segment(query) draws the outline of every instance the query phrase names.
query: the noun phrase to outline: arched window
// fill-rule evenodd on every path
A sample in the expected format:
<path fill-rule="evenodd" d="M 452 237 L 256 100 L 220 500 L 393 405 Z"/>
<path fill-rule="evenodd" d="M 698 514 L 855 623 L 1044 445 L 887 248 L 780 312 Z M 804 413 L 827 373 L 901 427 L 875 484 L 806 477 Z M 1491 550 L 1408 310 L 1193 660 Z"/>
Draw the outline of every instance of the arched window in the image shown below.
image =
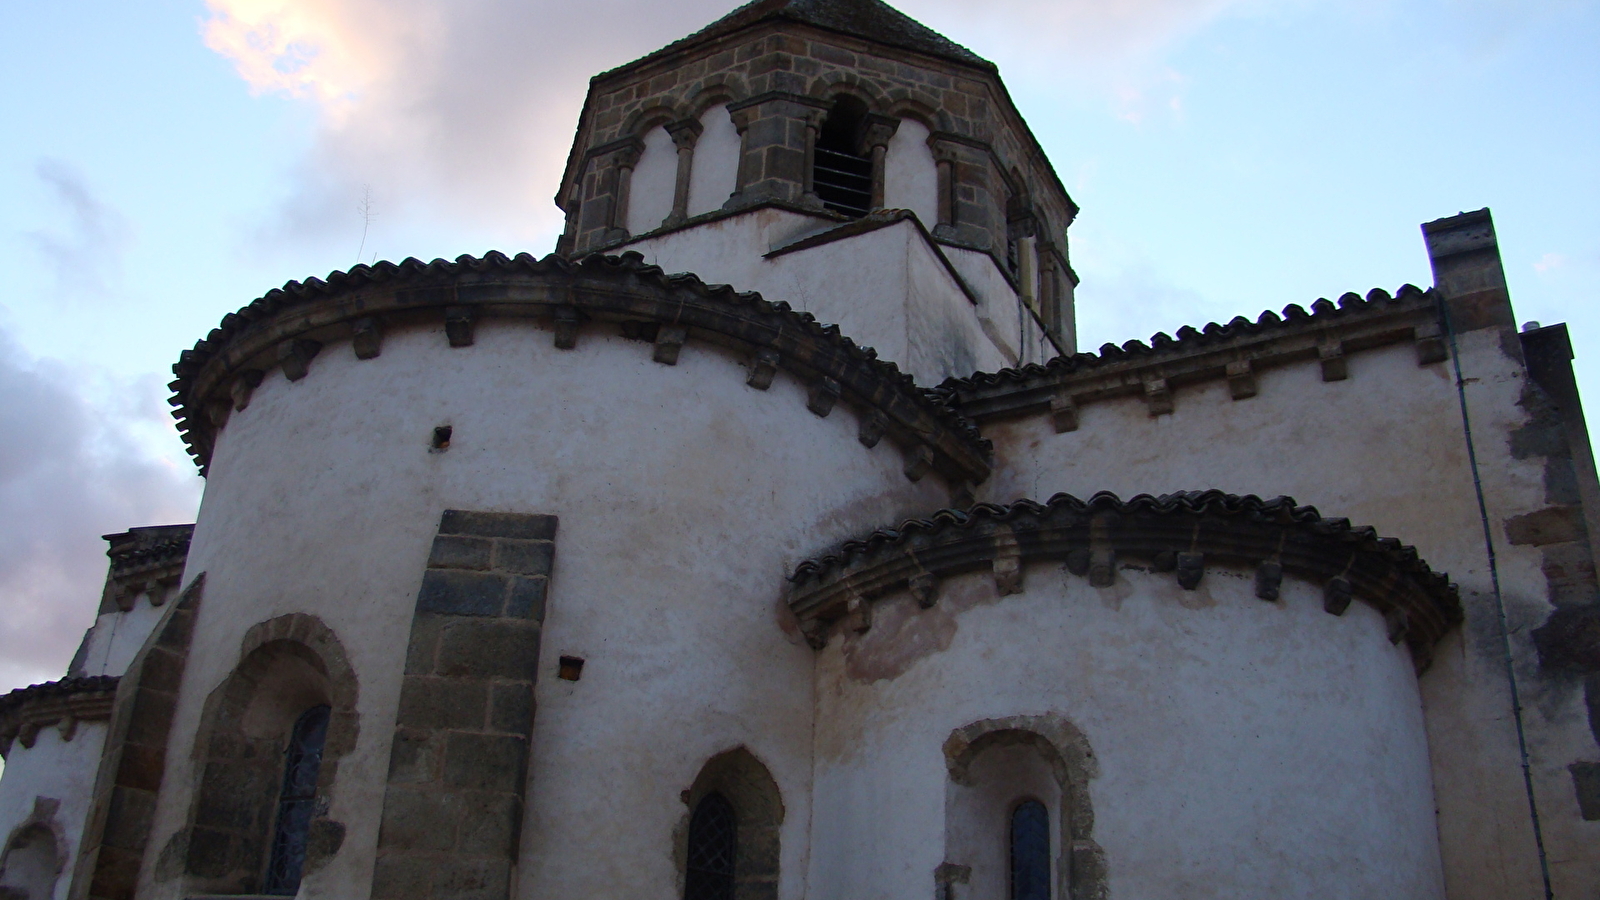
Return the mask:
<path fill-rule="evenodd" d="M 1070 897 L 1101 897 L 1106 889 L 1105 854 L 1092 838 L 1093 816 L 1087 782 L 1095 775 L 1095 759 L 1082 733 L 1066 719 L 1051 715 L 981 720 L 955 730 L 943 745 L 950 776 L 946 797 L 945 858 L 935 875 L 940 885 L 963 884 L 965 889 L 952 896 L 1017 900 L 1065 900 Z"/>
<path fill-rule="evenodd" d="M 285 771 L 279 799 L 273 840 L 265 882 L 265 894 L 292 896 L 298 891 L 305 862 L 310 824 L 314 814 L 315 795 L 331 707 L 319 704 L 305 712 L 296 721 L 285 755 Z"/>
<path fill-rule="evenodd" d="M 340 760 L 356 745 L 358 681 L 336 636 L 314 617 L 293 613 L 256 624 L 244 635 L 239 665 L 209 695 L 195 739 L 199 769 L 189 815 L 190 835 L 184 867 L 186 895 L 293 895 L 302 879 L 318 871 L 342 846 L 345 826 L 328 816 L 335 799 Z"/>
<path fill-rule="evenodd" d="M 13 836 L 0 859 L 0 898 L 23 900 L 50 900 L 54 895 L 61 864 L 58 845 L 54 834 L 42 824 L 33 824 Z"/>
<path fill-rule="evenodd" d="M 742 746 L 709 759 L 684 795 L 685 814 L 674 834 L 684 900 L 768 900 L 777 896 L 781 853 L 780 840 L 784 811 L 778 788 L 766 767 Z"/>
<path fill-rule="evenodd" d="M 687 859 L 684 900 L 734 900 L 735 873 L 738 849 L 737 816 L 731 803 L 720 792 L 712 792 L 703 797 L 695 808 L 690 824 L 687 843 Z"/>
<path fill-rule="evenodd" d="M 732 193 L 738 189 L 738 172 L 741 146 L 739 133 L 725 104 L 710 108 L 700 117 L 701 133 L 695 144 L 692 161 L 687 216 L 694 216 L 722 209 Z"/>
<path fill-rule="evenodd" d="M 672 138 L 664 127 L 655 126 L 642 137 L 643 150 L 633 169 L 629 186 L 625 220 L 624 224 L 630 235 L 640 235 L 660 228 L 673 209 L 678 154 Z"/>
<path fill-rule="evenodd" d="M 1010 879 L 1010 900 L 1050 900 L 1050 844 L 1049 813 L 1044 804 L 1032 799 L 1019 803 L 1012 811 L 1009 833 Z"/>
<path fill-rule="evenodd" d="M 837 97 L 821 126 L 814 149 L 813 166 L 813 186 L 816 194 L 827 209 L 855 217 L 865 216 L 871 208 L 872 200 L 873 168 L 872 159 L 862 153 L 868 109 L 862 101 L 848 94 Z"/>

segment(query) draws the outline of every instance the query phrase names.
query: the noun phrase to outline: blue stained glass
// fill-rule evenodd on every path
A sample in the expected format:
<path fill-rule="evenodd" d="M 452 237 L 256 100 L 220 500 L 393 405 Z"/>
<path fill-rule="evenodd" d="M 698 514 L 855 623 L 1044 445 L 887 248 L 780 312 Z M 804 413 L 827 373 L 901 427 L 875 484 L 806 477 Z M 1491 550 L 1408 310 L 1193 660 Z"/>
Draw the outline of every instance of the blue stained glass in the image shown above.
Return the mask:
<path fill-rule="evenodd" d="M 315 793 L 326 736 L 330 711 L 329 706 L 321 705 L 305 711 L 296 722 L 285 755 L 285 771 L 264 891 L 267 895 L 292 896 L 298 892 L 306 856 L 310 824 L 314 814 Z"/>
<path fill-rule="evenodd" d="M 1010 827 L 1011 900 L 1050 900 L 1050 833 L 1047 808 L 1037 801 L 1029 800 L 1021 803 L 1013 810 Z"/>

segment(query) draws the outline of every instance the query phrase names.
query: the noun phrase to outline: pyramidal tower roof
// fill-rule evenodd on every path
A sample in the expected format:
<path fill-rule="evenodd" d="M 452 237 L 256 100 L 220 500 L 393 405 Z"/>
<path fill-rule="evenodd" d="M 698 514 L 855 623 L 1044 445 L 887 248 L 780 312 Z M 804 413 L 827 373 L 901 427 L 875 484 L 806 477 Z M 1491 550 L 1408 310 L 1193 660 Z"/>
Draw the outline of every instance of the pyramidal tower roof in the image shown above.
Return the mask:
<path fill-rule="evenodd" d="M 700 43 L 768 21 L 786 20 L 993 71 L 993 64 L 880 0 L 753 0 L 703 29 L 613 71 L 625 70 Z"/>

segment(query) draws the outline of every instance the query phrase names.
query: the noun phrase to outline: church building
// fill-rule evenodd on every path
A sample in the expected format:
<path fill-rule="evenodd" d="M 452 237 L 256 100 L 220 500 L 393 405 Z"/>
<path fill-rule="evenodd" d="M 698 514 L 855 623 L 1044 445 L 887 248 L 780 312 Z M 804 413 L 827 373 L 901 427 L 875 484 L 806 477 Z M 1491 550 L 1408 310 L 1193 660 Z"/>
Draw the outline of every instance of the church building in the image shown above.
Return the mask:
<path fill-rule="evenodd" d="M 65 677 L 0 696 L 0 900 L 207 900 L 294 896 L 324 900 L 1290 900 L 1593 900 L 1600 892 L 1600 491 L 1563 325 L 1517 327 L 1488 209 L 1421 226 L 1434 284 L 1283 301 L 1285 308 L 1090 349 L 1077 346 L 1069 231 L 1079 211 L 990 63 L 878 0 L 756 0 L 696 33 L 593 79 L 556 197 L 567 223 L 554 253 L 376 264 L 276 288 L 231 314 L 175 363 L 174 417 L 207 486 L 196 521 L 108 535 L 110 568 L 95 620 Z"/>

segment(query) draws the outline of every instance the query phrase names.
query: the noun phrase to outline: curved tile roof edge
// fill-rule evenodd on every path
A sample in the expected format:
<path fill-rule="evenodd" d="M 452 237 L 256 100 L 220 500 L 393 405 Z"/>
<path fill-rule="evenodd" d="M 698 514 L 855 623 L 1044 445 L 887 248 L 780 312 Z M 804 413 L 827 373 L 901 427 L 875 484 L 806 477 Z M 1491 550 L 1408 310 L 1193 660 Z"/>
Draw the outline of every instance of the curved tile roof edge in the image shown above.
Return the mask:
<path fill-rule="evenodd" d="M 186 554 L 193 538 L 185 537 L 180 539 L 165 540 L 148 546 L 121 550 L 108 550 L 107 554 L 115 566 L 124 568 L 151 560 L 170 558 Z M 193 525 L 187 526 L 192 529 Z"/>
<path fill-rule="evenodd" d="M 947 397 L 919 385 L 893 362 L 879 358 L 874 348 L 861 346 L 832 324 L 824 325 L 810 313 L 793 309 L 786 301 L 768 301 L 758 292 L 741 292 L 725 284 L 708 284 L 692 273 L 670 274 L 635 251 L 614 255 L 592 254 L 573 260 L 553 253 L 539 259 L 525 251 L 509 257 L 495 250 L 478 257 L 463 254 L 452 261 L 437 258 L 428 263 L 411 256 L 397 264 L 387 261 L 331 272 L 326 278 L 291 281 L 222 318 L 220 325 L 182 354 L 172 370 L 176 378 L 168 386 L 174 392 L 168 401 L 190 453 L 199 462 L 200 452 L 190 436 L 189 426 L 199 411 L 191 411 L 188 393 L 192 380 L 221 347 L 255 323 L 297 305 L 333 297 L 365 287 L 400 283 L 427 277 L 451 278 L 464 271 L 519 270 L 530 275 L 604 272 L 651 280 L 663 288 L 691 291 L 704 299 L 734 306 L 750 305 L 758 313 L 784 316 L 803 333 L 833 346 L 851 359 L 866 364 L 929 413 L 948 426 L 985 458 L 992 458 L 992 442 L 982 436 L 976 424 L 953 407 Z"/>
<path fill-rule="evenodd" d="M 1350 314 L 1418 304 L 1421 300 L 1434 298 L 1433 288 L 1426 291 L 1407 282 L 1392 295 L 1380 288 L 1373 289 L 1364 297 L 1353 292 L 1342 294 L 1337 305 L 1325 298 L 1314 301 L 1309 312 L 1297 303 L 1283 308 L 1282 316 L 1270 310 L 1263 311 L 1254 322 L 1238 315 L 1226 324 L 1211 322 L 1198 329 L 1188 325 L 1177 329 L 1175 337 L 1159 331 L 1148 343 L 1132 339 L 1122 344 L 1106 343 L 1096 352 L 1054 357 L 1046 362 L 988 372 L 978 372 L 963 378 L 950 378 L 930 390 L 944 396 L 1006 385 L 1020 385 L 1051 377 L 1074 374 L 1107 365 L 1145 359 L 1153 361 L 1166 356 L 1178 355 L 1241 337 L 1251 337 L 1288 329 L 1319 325 Z"/>
<path fill-rule="evenodd" d="M 1238 495 L 1214 490 L 1154 495 L 1141 493 L 1125 501 L 1110 491 L 1099 491 L 1086 500 L 1067 493 L 1057 493 L 1043 503 L 1024 498 L 1010 504 L 979 503 L 965 509 L 945 508 L 925 518 L 906 519 L 897 527 L 879 529 L 866 536 L 841 542 L 833 552 L 801 561 L 787 580 L 799 582 L 836 568 L 852 565 L 853 560 L 889 546 L 899 545 L 915 535 L 937 532 L 950 528 L 967 528 L 983 520 L 1003 522 L 1022 516 L 1042 516 L 1059 509 L 1088 512 L 1243 515 L 1276 518 L 1330 535 L 1341 535 L 1366 543 L 1408 568 L 1426 585 L 1452 593 L 1456 590 L 1445 574 L 1434 572 L 1414 547 L 1395 538 L 1381 537 L 1373 526 L 1352 526 L 1347 518 L 1322 516 L 1314 506 L 1303 506 L 1287 495 L 1265 500 L 1255 495 Z"/>
<path fill-rule="evenodd" d="M 15 689 L 6 694 L 0 696 L 0 716 L 6 715 L 28 702 L 46 698 L 61 697 L 87 693 L 114 691 L 120 682 L 120 676 L 108 675 L 71 677 Z"/>

